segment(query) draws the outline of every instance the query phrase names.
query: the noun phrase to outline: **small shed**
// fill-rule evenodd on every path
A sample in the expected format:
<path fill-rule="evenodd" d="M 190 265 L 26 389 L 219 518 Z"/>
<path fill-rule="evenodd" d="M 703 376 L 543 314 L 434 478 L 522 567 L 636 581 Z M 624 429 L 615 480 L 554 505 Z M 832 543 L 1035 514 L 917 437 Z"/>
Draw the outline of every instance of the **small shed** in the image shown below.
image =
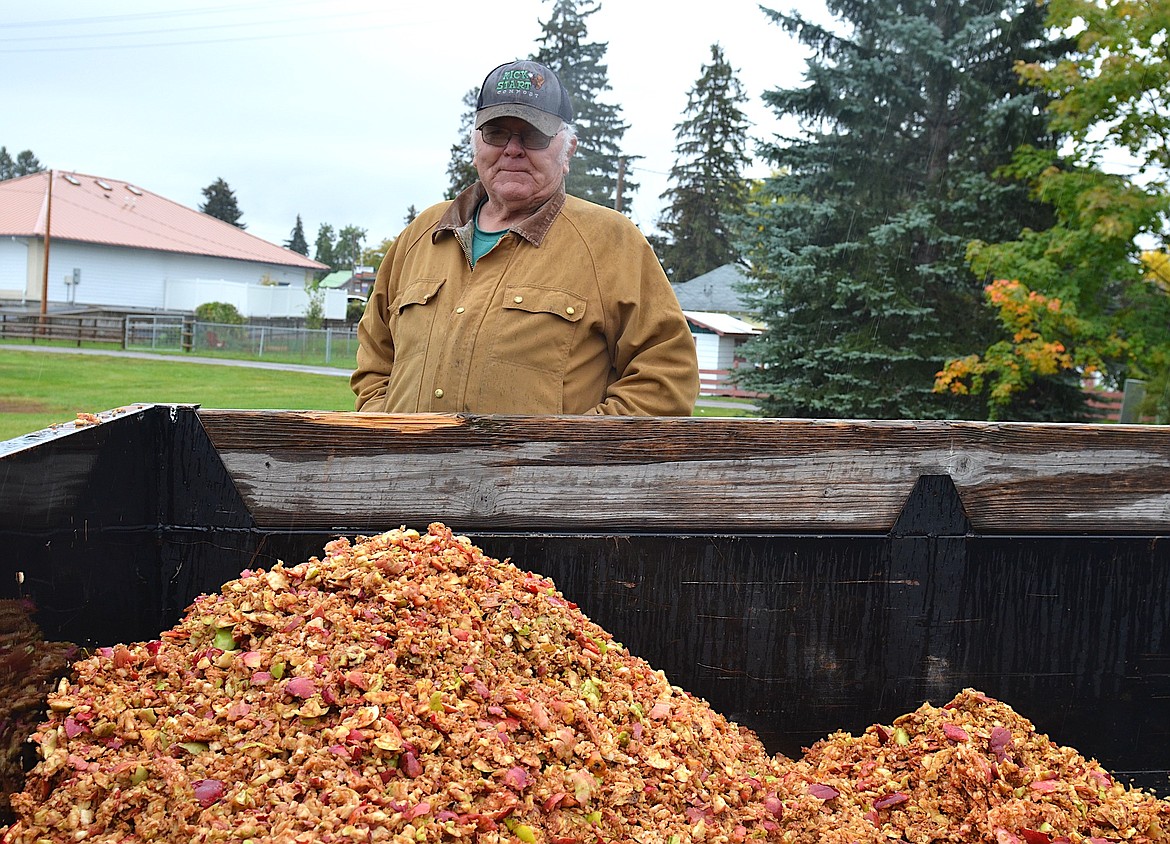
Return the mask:
<path fill-rule="evenodd" d="M 319 283 L 319 287 L 328 290 L 340 290 L 345 292 L 348 298 L 358 298 L 364 301 L 368 298 L 376 277 L 375 267 L 357 267 L 350 270 L 340 270 L 327 274 Z"/>
<path fill-rule="evenodd" d="M 708 395 L 744 395 L 729 380 L 731 373 L 746 361 L 739 353 L 741 345 L 762 332 L 745 321 L 725 313 L 683 311 L 695 340 L 700 374 L 701 393 Z"/>
<path fill-rule="evenodd" d="M 682 309 L 687 310 L 728 314 L 751 323 L 758 328 L 764 327 L 758 321 L 752 303 L 746 300 L 740 288 L 747 279 L 743 268 L 735 264 L 726 264 L 688 280 L 672 284 Z"/>

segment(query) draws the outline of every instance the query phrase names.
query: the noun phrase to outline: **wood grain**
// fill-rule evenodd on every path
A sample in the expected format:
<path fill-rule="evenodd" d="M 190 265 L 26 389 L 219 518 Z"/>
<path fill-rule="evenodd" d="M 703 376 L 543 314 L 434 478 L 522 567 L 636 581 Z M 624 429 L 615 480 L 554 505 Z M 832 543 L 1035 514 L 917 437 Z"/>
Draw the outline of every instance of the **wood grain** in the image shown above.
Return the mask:
<path fill-rule="evenodd" d="M 906 421 L 850 421 L 781 419 L 506 417 L 429 414 L 409 415 L 199 409 L 199 418 L 257 523 L 266 527 L 330 529 L 415 526 L 438 519 L 465 530 L 736 532 L 888 532 L 920 475 L 947 475 L 953 480 L 974 531 L 981 534 L 1048 533 L 1163 533 L 1170 529 L 1170 428 L 1146 426 Z"/>

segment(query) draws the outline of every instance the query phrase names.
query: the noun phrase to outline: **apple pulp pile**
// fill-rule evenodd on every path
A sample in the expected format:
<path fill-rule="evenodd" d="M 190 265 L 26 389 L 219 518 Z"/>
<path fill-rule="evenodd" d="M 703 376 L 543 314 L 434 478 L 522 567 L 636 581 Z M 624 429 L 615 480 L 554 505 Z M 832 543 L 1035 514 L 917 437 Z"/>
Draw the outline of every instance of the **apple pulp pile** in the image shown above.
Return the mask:
<path fill-rule="evenodd" d="M 46 694 L 78 656 L 78 648 L 70 643 L 46 641 L 40 628 L 32 621 L 31 614 L 35 608 L 22 600 L 0 599 L 0 692 L 4 695 L 3 716 L 0 720 L 0 818 L 10 816 L 9 795 L 22 787 L 25 778 L 24 763 L 29 749 L 27 741 L 29 735 L 43 719 Z"/>
<path fill-rule="evenodd" d="M 3 842 L 376 842 L 467 841 L 486 842 L 847 842 L 1153 842 L 1170 838 L 1170 802 L 1116 783 L 1098 764 L 1050 741 L 1006 705 L 967 689 L 944 707 L 924 706 L 889 725 L 875 725 L 859 736 L 832 734 L 795 760 L 769 755 L 755 734 L 730 722 L 614 641 L 542 577 L 490 557 L 437 523 L 425 535 L 408 529 L 329 543 L 322 558 L 250 572 L 195 602 L 180 623 L 156 641 L 106 648 L 75 664 L 73 675 L 48 696 L 49 715 L 32 736 L 41 758 L 11 802 L 17 820 L 3 832 Z"/>

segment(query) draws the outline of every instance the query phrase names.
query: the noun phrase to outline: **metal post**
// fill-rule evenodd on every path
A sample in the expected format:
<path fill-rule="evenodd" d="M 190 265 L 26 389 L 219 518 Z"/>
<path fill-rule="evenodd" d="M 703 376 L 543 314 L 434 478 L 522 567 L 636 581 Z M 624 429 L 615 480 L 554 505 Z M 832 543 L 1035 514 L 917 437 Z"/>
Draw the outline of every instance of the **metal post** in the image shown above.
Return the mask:
<path fill-rule="evenodd" d="M 1134 424 L 1139 422 L 1140 414 L 1140 407 L 1144 400 L 1146 391 L 1146 381 L 1127 378 L 1125 382 L 1122 403 L 1119 418 L 1119 422 L 1123 424 Z"/>

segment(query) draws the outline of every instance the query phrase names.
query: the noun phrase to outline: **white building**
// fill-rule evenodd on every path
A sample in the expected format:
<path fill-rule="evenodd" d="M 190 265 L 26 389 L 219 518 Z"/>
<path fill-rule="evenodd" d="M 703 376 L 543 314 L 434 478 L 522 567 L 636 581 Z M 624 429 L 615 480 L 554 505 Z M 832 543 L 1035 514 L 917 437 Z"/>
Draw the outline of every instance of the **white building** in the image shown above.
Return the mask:
<path fill-rule="evenodd" d="M 743 345 L 762 332 L 764 326 L 754 315 L 738 288 L 746 279 L 741 268 L 731 263 L 689 280 L 674 284 L 674 290 L 690 326 L 696 344 L 701 382 L 701 393 L 708 395 L 744 395 L 729 381 L 733 371 L 745 363 L 740 350 Z"/>
<path fill-rule="evenodd" d="M 155 311 L 193 311 L 198 305 L 212 301 L 233 303 L 244 317 L 303 317 L 310 302 L 306 284 L 327 267 L 300 254 L 268 242 L 237 227 L 120 180 L 53 170 L 0 182 L 0 300 L 39 305 L 44 309 L 78 306 Z M 326 319 L 345 319 L 345 293 L 325 290 L 324 315 Z"/>
<path fill-rule="evenodd" d="M 745 362 L 739 353 L 740 347 L 753 337 L 759 334 L 760 330 L 740 319 L 724 313 L 683 311 L 696 344 L 696 350 L 700 375 L 700 392 L 705 395 L 739 395 L 743 394 L 731 382 L 730 377 L 733 371 Z"/>

